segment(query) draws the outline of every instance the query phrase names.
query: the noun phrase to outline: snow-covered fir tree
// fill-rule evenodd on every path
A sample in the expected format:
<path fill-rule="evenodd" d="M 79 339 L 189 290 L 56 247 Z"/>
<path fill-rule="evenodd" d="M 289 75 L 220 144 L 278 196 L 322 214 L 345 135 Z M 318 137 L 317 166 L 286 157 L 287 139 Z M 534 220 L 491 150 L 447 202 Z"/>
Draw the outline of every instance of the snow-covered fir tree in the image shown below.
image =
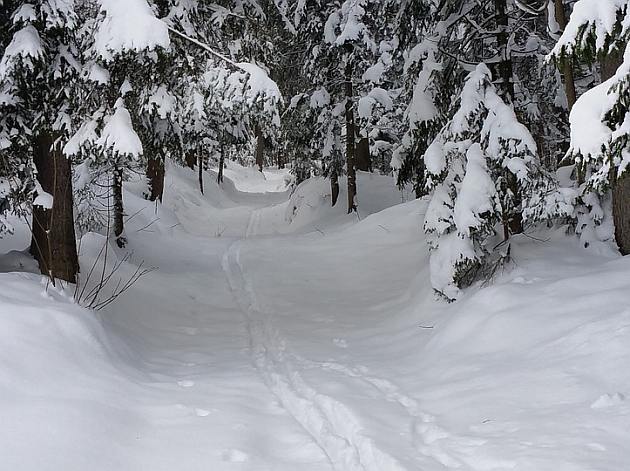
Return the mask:
<path fill-rule="evenodd" d="M 482 63 L 468 77 L 458 102 L 458 109 L 451 121 L 442 129 L 424 155 L 431 195 L 424 226 L 431 250 L 431 280 L 435 290 L 449 299 L 457 298 L 459 291 L 481 277 L 488 277 L 495 268 L 509 258 L 509 238 L 520 231 L 523 226 L 572 214 L 572 193 L 558 189 L 553 177 L 543 170 L 538 157 L 536 143 L 528 130 L 518 120 L 512 107 L 503 101 L 492 82 L 492 72 Z"/>

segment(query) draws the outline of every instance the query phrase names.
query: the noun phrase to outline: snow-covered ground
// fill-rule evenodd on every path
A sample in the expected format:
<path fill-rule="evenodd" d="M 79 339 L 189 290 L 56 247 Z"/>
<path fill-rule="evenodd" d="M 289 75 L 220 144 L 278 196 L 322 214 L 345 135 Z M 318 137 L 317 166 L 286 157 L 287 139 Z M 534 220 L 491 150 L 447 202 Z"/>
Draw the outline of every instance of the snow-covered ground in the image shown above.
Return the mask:
<path fill-rule="evenodd" d="M 169 168 L 164 206 L 157 208 L 135 194 L 131 185 L 126 195 L 130 259 L 118 273 L 128 277 L 139 263 L 158 268 L 140 279 L 121 299 L 96 314 L 71 303 L 71 292 L 46 287 L 39 276 L 24 272 L 0 274 L 0 469 L 31 471 L 245 470 L 252 471 L 382 471 L 417 470 L 620 471 L 629 468 L 630 457 L 630 259 L 586 251 L 557 231 L 543 241 L 525 237 L 514 246 L 515 267 L 499 275 L 492 286 L 474 286 L 456 303 L 446 304 L 434 297 L 428 278 L 428 257 L 421 229 L 425 204 L 397 191 L 389 177 L 359 174 L 359 217 L 345 214 L 343 193 L 337 208 L 328 208 L 329 186 L 324 179 L 309 180 L 289 195 L 282 170 L 258 173 L 230 163 L 222 187 L 207 175 L 205 197 L 197 191 L 194 171 Z M 103 236 L 87 234 L 80 245 L 84 278 L 104 244 Z M 4 269 L 29 271 L 29 260 L 14 252 L 0 260 Z M 21 228 L 16 236 L 0 242 L 3 252 L 27 246 L 27 232 Z"/>

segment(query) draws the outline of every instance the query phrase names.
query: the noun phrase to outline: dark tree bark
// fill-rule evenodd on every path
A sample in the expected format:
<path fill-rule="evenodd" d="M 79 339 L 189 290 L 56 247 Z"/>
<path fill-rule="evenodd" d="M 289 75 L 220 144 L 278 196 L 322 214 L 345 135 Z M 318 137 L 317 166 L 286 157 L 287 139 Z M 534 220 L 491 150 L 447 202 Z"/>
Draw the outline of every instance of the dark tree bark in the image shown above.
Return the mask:
<path fill-rule="evenodd" d="M 570 112 L 576 102 L 577 98 L 573 69 L 573 63 L 572 58 L 568 57 L 569 58 L 563 58 L 560 63 L 560 68 L 564 81 L 565 93 L 567 97 L 568 107 Z M 555 0 L 555 18 L 562 33 L 565 29 L 567 24 L 567 19 L 563 0 Z"/>
<path fill-rule="evenodd" d="M 494 65 L 493 73 L 499 89 L 504 99 L 512 104 L 514 97 L 513 70 L 512 61 L 508 46 L 509 38 L 509 18 L 507 12 L 507 4 L 506 0 L 494 0 L 496 24 L 496 34 L 498 50 L 499 62 Z"/>
<path fill-rule="evenodd" d="M 623 255 L 630 255 L 630 172 L 627 172 L 614 182 L 612 193 L 613 207 L 613 216 L 615 227 L 615 235 L 616 241 L 620 250 Z"/>
<path fill-rule="evenodd" d="M 151 201 L 158 201 L 162 202 L 164 190 L 165 170 L 165 165 L 164 158 L 154 155 L 148 158 L 146 171 L 149 189 L 148 198 Z"/>
<path fill-rule="evenodd" d="M 223 183 L 223 179 L 225 160 L 225 148 L 223 144 L 222 144 L 220 148 L 220 155 L 218 171 L 217 181 L 219 184 Z"/>
<path fill-rule="evenodd" d="M 369 140 L 368 138 L 361 138 L 358 143 L 356 149 L 356 166 L 357 170 L 368 172 L 372 171 L 371 157 L 370 153 Z"/>
<path fill-rule="evenodd" d="M 256 137 L 257 141 L 256 145 L 256 149 L 255 160 L 259 170 L 262 174 L 264 163 L 264 157 L 265 141 L 263 133 L 261 128 L 257 125 L 255 129 Z"/>
<path fill-rule="evenodd" d="M 345 108 L 346 130 L 346 154 L 347 176 L 348 198 L 348 215 L 356 210 L 356 197 L 357 191 L 355 161 L 355 137 L 356 133 L 355 128 L 354 107 L 353 70 L 353 65 L 351 56 L 352 52 L 352 46 L 349 46 L 349 50 L 347 53 L 347 61 L 345 69 L 345 87 L 346 103 Z"/>
<path fill-rule="evenodd" d="M 33 231 L 30 251 L 39 263 L 42 274 L 48 275 L 52 280 L 58 279 L 69 282 L 75 283 L 79 268 L 74 223 L 71 161 L 63 154 L 60 144 L 55 144 L 55 135 L 48 133 L 43 133 L 36 138 L 34 144 L 34 161 L 38 174 L 38 180 L 43 190 L 53 197 L 52 209 L 36 205 L 33 209 Z"/>
<path fill-rule="evenodd" d="M 630 255 L 630 172 L 627 171 L 619 177 L 615 169 L 611 174 L 613 217 L 615 228 L 615 236 L 618 247 L 623 255 Z M 623 62 L 623 48 L 613 50 L 612 52 L 601 60 L 601 69 L 602 81 L 605 81 L 613 77 Z"/>
<path fill-rule="evenodd" d="M 30 251 L 39 264 L 41 273 L 52 278 L 52 271 L 49 242 L 49 236 L 50 222 L 52 210 L 38 205 L 34 205 L 33 210 L 32 237 Z M 37 172 L 37 180 L 44 191 L 52 195 L 54 183 L 54 173 L 53 160 L 51 154 L 51 150 L 54 140 L 51 134 L 42 133 L 35 138 L 33 145 L 34 149 L 34 162 Z"/>
<path fill-rule="evenodd" d="M 333 208 L 335 206 L 338 200 L 340 190 L 339 186 L 338 175 L 337 171 L 334 168 L 331 172 L 330 176 L 331 186 L 332 204 Z"/>
<path fill-rule="evenodd" d="M 203 153 L 199 151 L 198 158 L 198 175 L 199 187 L 202 194 L 204 194 L 204 183 L 203 178 L 204 164 L 204 160 Z"/>
<path fill-rule="evenodd" d="M 496 27 L 496 36 L 499 60 L 494 66 L 493 75 L 497 83 L 498 89 L 503 99 L 508 103 L 513 103 L 514 99 L 513 66 L 509 48 L 509 17 L 507 11 L 507 0 L 494 0 Z M 523 232 L 523 226 L 522 215 L 519 209 L 521 205 L 521 199 L 519 195 L 519 188 L 516 176 L 511 172 L 506 169 L 505 174 L 507 188 L 513 194 L 515 211 L 506 212 L 503 216 L 504 235 L 506 239 L 511 235 L 515 234 L 519 234 Z"/>
<path fill-rule="evenodd" d="M 185 162 L 187 167 L 193 170 L 195 169 L 196 158 L 194 153 L 190 151 L 186 153 L 185 158 Z"/>
<path fill-rule="evenodd" d="M 115 164 L 113 170 L 112 192 L 113 202 L 113 223 L 114 235 L 116 243 L 120 248 L 124 248 L 128 242 L 124 234 L 124 215 L 123 192 L 123 169 L 119 164 Z"/>

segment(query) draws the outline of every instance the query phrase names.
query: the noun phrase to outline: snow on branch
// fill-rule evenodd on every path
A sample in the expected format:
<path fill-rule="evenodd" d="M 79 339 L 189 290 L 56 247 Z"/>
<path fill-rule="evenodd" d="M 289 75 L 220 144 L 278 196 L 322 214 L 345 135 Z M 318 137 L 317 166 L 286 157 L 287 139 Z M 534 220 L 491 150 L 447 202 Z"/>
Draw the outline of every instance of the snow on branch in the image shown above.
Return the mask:
<path fill-rule="evenodd" d="M 94 49 L 98 56 L 108 61 L 112 60 L 116 54 L 132 51 L 153 50 L 159 47 L 168 48 L 170 44 L 170 39 L 167 25 L 155 16 L 146 0 L 99 0 L 104 17 L 96 32 Z"/>

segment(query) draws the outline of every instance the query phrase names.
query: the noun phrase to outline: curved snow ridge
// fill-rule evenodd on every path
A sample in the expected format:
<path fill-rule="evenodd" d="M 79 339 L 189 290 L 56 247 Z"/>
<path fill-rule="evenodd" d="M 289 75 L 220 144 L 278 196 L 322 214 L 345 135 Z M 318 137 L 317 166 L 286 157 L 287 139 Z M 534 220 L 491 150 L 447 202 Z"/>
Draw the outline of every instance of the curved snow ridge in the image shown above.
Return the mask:
<path fill-rule="evenodd" d="M 305 381 L 286 354 L 285 342 L 280 333 L 274 326 L 270 317 L 259 311 L 255 292 L 245 276 L 240 260 L 240 249 L 239 242 L 234 242 L 223 256 L 222 266 L 233 294 L 246 319 L 250 338 L 250 348 L 254 363 L 268 388 L 277 396 L 283 406 L 309 434 L 327 456 L 334 469 L 338 471 L 408 471 L 394 458 L 378 448 L 372 440 L 362 434 L 362 426 L 349 408 L 340 401 L 319 392 Z"/>

